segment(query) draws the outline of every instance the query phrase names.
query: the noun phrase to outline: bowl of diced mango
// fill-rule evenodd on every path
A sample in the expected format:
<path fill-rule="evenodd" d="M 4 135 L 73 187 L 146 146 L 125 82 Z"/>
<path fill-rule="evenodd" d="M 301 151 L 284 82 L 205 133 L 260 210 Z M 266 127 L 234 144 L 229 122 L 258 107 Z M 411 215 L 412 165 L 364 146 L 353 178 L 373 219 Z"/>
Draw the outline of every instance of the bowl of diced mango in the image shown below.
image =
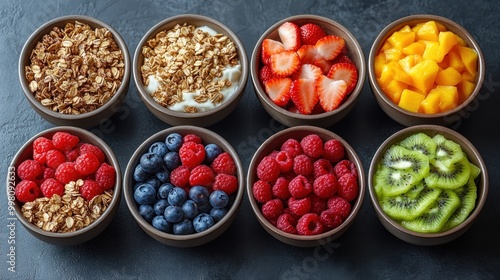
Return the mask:
<path fill-rule="evenodd" d="M 376 100 L 384 112 L 390 117 L 402 125 L 409 126 L 424 124 L 432 124 L 448 126 L 459 124 L 464 116 L 468 116 L 474 110 L 472 104 L 479 94 L 485 76 L 485 61 L 481 50 L 478 44 L 465 28 L 450 19 L 434 15 L 412 15 L 397 20 L 391 23 L 380 32 L 373 44 L 369 54 L 368 63 L 369 82 Z"/>

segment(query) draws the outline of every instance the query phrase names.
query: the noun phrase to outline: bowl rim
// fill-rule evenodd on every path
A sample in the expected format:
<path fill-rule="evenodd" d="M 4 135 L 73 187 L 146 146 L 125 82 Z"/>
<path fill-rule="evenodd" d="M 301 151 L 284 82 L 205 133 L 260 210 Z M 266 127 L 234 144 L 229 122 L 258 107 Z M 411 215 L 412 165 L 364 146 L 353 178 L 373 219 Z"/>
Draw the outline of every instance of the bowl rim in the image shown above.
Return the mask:
<path fill-rule="evenodd" d="M 65 239 L 75 238 L 88 233 L 99 227 L 101 222 L 107 219 L 114 209 L 118 207 L 121 199 L 122 185 L 122 177 L 119 162 L 109 145 L 96 135 L 87 130 L 78 127 L 68 126 L 57 126 L 39 132 L 26 141 L 18 150 L 12 159 L 9 165 L 9 171 L 11 167 L 18 168 L 14 165 L 18 158 L 23 154 L 26 149 L 30 149 L 35 139 L 39 137 L 45 137 L 50 136 L 57 132 L 61 132 L 76 133 L 79 138 L 81 134 L 88 138 L 92 139 L 93 142 L 89 144 L 102 146 L 105 149 L 102 149 L 106 157 L 106 162 L 114 167 L 116 172 L 116 181 L 114 186 L 112 199 L 106 210 L 102 213 L 100 217 L 84 228 L 72 232 L 62 233 L 45 231 L 37 227 L 24 218 L 20 210 L 21 208 L 20 202 L 15 199 L 15 215 L 24 227 L 38 235 L 50 238 Z M 9 189 L 11 185 L 11 178 L 7 177 L 7 195 L 10 196 Z"/>
<path fill-rule="evenodd" d="M 424 124 L 425 125 L 417 125 L 405 128 L 395 132 L 385 140 L 379 147 L 372 158 L 369 169 L 367 181 L 368 185 L 368 190 L 373 207 L 379 219 L 384 221 L 389 224 L 397 231 L 406 235 L 422 239 L 440 238 L 461 232 L 467 229 L 480 213 L 486 201 L 489 187 L 489 180 L 487 168 L 485 163 L 479 152 L 471 142 L 464 136 L 458 132 L 444 126 Z M 413 134 L 423 132 L 429 135 L 441 134 L 448 139 L 454 138 L 463 143 L 459 143 L 463 151 L 469 148 L 472 154 L 467 154 L 469 160 L 473 157 L 481 171 L 480 177 L 482 183 L 481 192 L 478 191 L 478 195 L 476 205 L 474 209 L 464 221 L 459 225 L 446 231 L 435 233 L 421 233 L 410 230 L 406 228 L 390 217 L 383 211 L 377 198 L 374 189 L 373 179 L 379 160 L 391 145 L 396 143 Z"/>
<path fill-rule="evenodd" d="M 333 19 L 313 14 L 303 14 L 287 17 L 282 19 L 270 26 L 260 37 L 255 45 L 251 56 L 250 71 L 255 92 L 258 98 L 268 106 L 280 114 L 298 120 L 314 120 L 331 117 L 347 108 L 352 104 L 356 102 L 362 91 L 366 77 L 366 63 L 364 53 L 361 46 L 353 33 L 343 25 Z M 349 51 L 354 55 L 355 54 L 359 57 L 360 67 L 358 67 L 358 80 L 356 86 L 345 101 L 336 109 L 333 111 L 307 115 L 298 113 L 291 112 L 275 104 L 270 99 L 265 93 L 260 81 L 257 67 L 260 63 L 260 51 L 263 40 L 267 38 L 272 33 L 282 24 L 288 21 L 294 22 L 308 20 L 320 21 L 335 26 L 342 34 L 343 39 L 351 41 L 355 48 Z"/>
<path fill-rule="evenodd" d="M 150 235 L 152 234 L 164 240 L 168 240 L 172 242 L 189 242 L 197 240 L 216 232 L 228 222 L 232 220 L 237 213 L 243 199 L 244 189 L 244 184 L 245 180 L 242 165 L 238 155 L 230 143 L 217 133 L 202 127 L 187 125 L 182 125 L 171 127 L 157 132 L 147 138 L 136 148 L 127 165 L 124 175 L 123 191 L 127 206 L 134 219 L 145 232 Z M 179 131 L 188 131 L 197 134 L 204 142 L 204 136 L 209 135 L 221 142 L 221 147 L 224 152 L 228 152 L 232 157 L 237 169 L 238 187 L 234 201 L 230 208 L 224 217 L 207 230 L 197 233 L 186 235 L 176 235 L 172 233 L 163 232 L 155 228 L 140 215 L 138 209 L 137 204 L 134 200 L 132 191 L 127 188 L 134 186 L 132 177 L 133 171 L 141 155 L 146 152 L 149 146 L 160 138 L 164 138 L 171 133 L 179 133 Z"/>
<path fill-rule="evenodd" d="M 343 233 L 355 220 L 363 204 L 366 188 L 366 177 L 362 163 L 359 157 L 351 145 L 345 140 L 337 134 L 324 128 L 307 125 L 302 125 L 284 129 L 274 134 L 262 143 L 252 157 L 248 170 L 246 186 L 246 191 L 253 211 L 260 224 L 267 230 L 288 240 L 293 240 L 293 242 L 306 242 L 317 241 L 328 238 L 337 233 Z M 353 161 L 356 165 L 358 173 L 358 182 L 359 190 L 358 195 L 353 202 L 351 212 L 347 218 L 343 221 L 341 225 L 336 228 L 324 232 L 320 234 L 308 236 L 288 233 L 279 229 L 268 221 L 263 215 L 252 193 L 252 184 L 256 176 L 253 171 L 255 170 L 258 164 L 257 159 L 263 157 L 262 153 L 276 140 L 288 135 L 292 138 L 298 139 L 294 136 L 297 132 L 311 134 L 320 134 L 320 138 L 338 139 L 344 146 L 345 150 L 349 152 L 353 157 Z"/>
<path fill-rule="evenodd" d="M 380 98 L 387 105 L 393 110 L 397 111 L 398 113 L 408 115 L 414 118 L 420 118 L 430 120 L 444 117 L 455 114 L 470 105 L 473 101 L 478 96 L 483 84 L 486 70 L 485 59 L 482 51 L 479 45 L 472 35 L 462 26 L 449 18 L 431 14 L 417 14 L 407 16 L 394 20 L 382 29 L 375 39 L 370 50 L 368 58 L 368 77 L 372 90 L 373 94 Z M 400 107 L 389 99 L 377 82 L 375 73 L 374 64 L 375 57 L 381 47 L 383 42 L 389 37 L 398 29 L 408 24 L 430 21 L 431 20 L 436 21 L 444 25 L 450 31 L 452 31 L 466 42 L 468 46 L 476 51 L 478 55 L 478 65 L 474 90 L 470 96 L 462 103 L 452 110 L 434 114 L 427 114 L 411 112 Z"/>
<path fill-rule="evenodd" d="M 52 118 L 63 120 L 72 121 L 90 118 L 103 112 L 109 109 L 113 109 L 115 102 L 121 99 L 127 93 L 130 76 L 131 61 L 129 51 L 126 42 L 118 32 L 113 27 L 101 20 L 91 16 L 74 14 L 76 15 L 68 15 L 54 18 L 46 22 L 37 28 L 29 37 L 25 43 L 20 54 L 18 62 L 18 75 L 23 92 L 31 105 L 36 107 L 36 109 L 48 115 Z M 78 21 L 89 25 L 94 29 L 97 27 L 108 29 L 113 34 L 113 38 L 122 52 L 124 60 L 124 74 L 120 85 L 111 99 L 97 109 L 77 115 L 55 112 L 42 105 L 34 96 L 31 92 L 25 76 L 24 62 L 31 54 L 32 48 L 28 48 L 33 44 L 38 42 L 41 37 L 48 33 L 41 33 L 46 29 L 58 26 L 64 26 L 66 23 Z"/>
<path fill-rule="evenodd" d="M 176 118 L 187 119 L 195 119 L 209 116 L 225 109 L 231 104 L 239 99 L 244 93 L 248 78 L 248 59 L 246 55 L 246 51 L 244 45 L 236 34 L 231 29 L 221 22 L 213 18 L 207 16 L 196 14 L 180 14 L 162 20 L 150 28 L 141 39 L 137 46 L 133 59 L 132 72 L 135 83 L 141 99 L 159 113 Z M 193 21 L 203 21 L 209 24 L 218 27 L 216 28 L 211 27 L 219 33 L 226 34 L 233 42 L 236 45 L 241 68 L 241 72 L 239 84 L 234 93 L 228 99 L 224 101 L 218 106 L 209 110 L 198 112 L 190 113 L 172 110 L 162 106 L 152 98 L 143 85 L 139 62 L 142 55 L 142 48 L 148 40 L 161 31 L 166 30 L 165 26 L 171 24 L 176 21 L 181 21 L 189 24 Z"/>

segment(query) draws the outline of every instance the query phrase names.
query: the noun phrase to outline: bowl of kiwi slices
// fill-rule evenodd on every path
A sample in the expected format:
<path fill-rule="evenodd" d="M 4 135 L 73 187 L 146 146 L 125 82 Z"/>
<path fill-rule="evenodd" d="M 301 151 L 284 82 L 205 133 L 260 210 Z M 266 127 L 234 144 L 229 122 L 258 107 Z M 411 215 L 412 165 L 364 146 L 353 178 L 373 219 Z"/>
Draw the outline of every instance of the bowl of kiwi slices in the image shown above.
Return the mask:
<path fill-rule="evenodd" d="M 487 197 L 489 182 L 486 166 L 481 156 L 474 146 L 463 136 L 457 132 L 448 128 L 436 125 L 417 125 L 400 130 L 385 140 L 375 154 L 371 162 L 368 175 L 368 188 L 372 204 L 381 223 L 391 234 L 402 240 L 415 245 L 439 245 L 452 241 L 466 232 L 477 218 L 483 207 Z"/>

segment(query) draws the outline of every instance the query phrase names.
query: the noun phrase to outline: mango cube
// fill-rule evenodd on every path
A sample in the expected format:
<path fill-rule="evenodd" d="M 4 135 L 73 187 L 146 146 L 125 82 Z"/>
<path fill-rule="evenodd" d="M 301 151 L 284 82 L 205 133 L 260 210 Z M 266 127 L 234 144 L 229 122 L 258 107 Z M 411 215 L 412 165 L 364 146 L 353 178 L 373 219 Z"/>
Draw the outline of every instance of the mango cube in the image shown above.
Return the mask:
<path fill-rule="evenodd" d="M 449 67 L 445 69 L 438 72 L 435 82 L 439 85 L 447 85 L 452 86 L 456 85 L 461 82 L 462 78 L 462 75 L 456 70 L 452 67 Z"/>
<path fill-rule="evenodd" d="M 406 89 L 401 93 L 401 97 L 398 106 L 406 110 L 413 112 L 418 112 L 421 102 L 425 99 L 425 95 L 419 93 L 408 89 Z"/>
<path fill-rule="evenodd" d="M 440 32 L 438 37 L 440 50 L 443 54 L 444 55 L 448 54 L 448 53 L 452 48 L 454 46 L 457 44 L 457 37 L 454 33 L 449 31 L 444 31 L 446 32 Z"/>
<path fill-rule="evenodd" d="M 402 91 L 408 88 L 408 85 L 402 82 L 396 80 L 392 80 L 386 85 L 382 87 L 382 89 L 387 96 L 396 104 L 398 104 L 399 103 Z"/>
<path fill-rule="evenodd" d="M 415 33 L 411 32 L 395 31 L 387 40 L 391 45 L 399 50 L 401 50 L 405 47 L 413 43 L 415 39 Z"/>
<path fill-rule="evenodd" d="M 458 48 L 458 52 L 463 63 L 468 72 L 474 76 L 476 75 L 477 67 L 478 55 L 472 48 L 459 46 Z"/>
<path fill-rule="evenodd" d="M 415 56 L 411 55 L 409 55 L 404 58 L 400 60 L 399 59 L 399 63 L 402 69 L 407 73 L 409 73 L 409 70 L 416 64 L 415 61 Z"/>
<path fill-rule="evenodd" d="M 440 104 L 440 96 L 439 92 L 431 90 L 426 97 L 421 103 L 419 108 L 419 112 L 427 114 L 433 114 L 440 113 L 439 102 Z"/>
<path fill-rule="evenodd" d="M 376 57 L 375 55 L 374 64 L 374 68 L 376 76 L 376 77 L 380 77 L 384 66 L 386 63 L 385 55 L 383 53 L 379 53 Z"/>
<path fill-rule="evenodd" d="M 439 31 L 435 21 L 427 21 L 418 29 L 417 36 L 417 40 L 421 40 L 438 42 L 438 35 Z"/>
<path fill-rule="evenodd" d="M 448 53 L 449 67 L 453 67 L 456 70 L 461 73 L 464 72 L 465 68 L 465 66 L 462 61 L 458 52 L 458 45 L 457 47 L 453 47 Z"/>
<path fill-rule="evenodd" d="M 412 85 L 424 93 L 428 93 L 433 86 L 436 77 L 439 70 L 439 66 L 437 64 L 434 60 L 424 60 L 417 64 L 410 69 L 409 74 L 412 79 Z"/>
<path fill-rule="evenodd" d="M 403 55 L 400 50 L 394 47 L 389 49 L 388 49 L 384 51 L 385 56 L 386 60 L 391 61 L 393 61 L 401 59 L 403 56 Z"/>
<path fill-rule="evenodd" d="M 457 87 L 453 86 L 444 86 L 438 85 L 434 90 L 440 92 L 440 102 L 439 107 L 442 113 L 453 109 L 457 107 L 459 103 L 459 99 Z"/>
<path fill-rule="evenodd" d="M 474 83 L 466 80 L 463 80 L 462 82 L 457 85 L 457 87 L 459 98 L 459 102 L 462 103 L 470 97 L 474 91 L 475 85 Z"/>
<path fill-rule="evenodd" d="M 424 52 L 425 48 L 425 44 L 419 41 L 418 41 L 410 44 L 402 49 L 402 53 L 408 55 L 410 55 L 417 54 L 422 56 Z"/>
<path fill-rule="evenodd" d="M 408 25 L 406 25 L 399 30 L 401 32 L 412 32 L 412 30 L 410 26 Z"/>
<path fill-rule="evenodd" d="M 433 60 L 438 63 L 439 63 L 443 60 L 444 56 L 440 48 L 440 44 L 438 42 L 428 41 L 424 43 L 426 46 L 424 52 L 422 56 L 425 59 L 429 59 Z"/>

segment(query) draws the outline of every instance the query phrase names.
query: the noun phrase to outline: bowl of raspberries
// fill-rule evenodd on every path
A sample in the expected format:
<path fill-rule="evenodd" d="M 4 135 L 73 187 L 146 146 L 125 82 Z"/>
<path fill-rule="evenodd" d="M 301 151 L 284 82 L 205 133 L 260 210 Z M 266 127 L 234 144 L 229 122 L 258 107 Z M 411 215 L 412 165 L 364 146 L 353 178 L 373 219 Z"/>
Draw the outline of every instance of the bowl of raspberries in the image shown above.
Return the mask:
<path fill-rule="evenodd" d="M 244 176 L 242 166 L 237 154 L 230 144 L 217 134 L 207 129 L 193 126 L 177 126 L 160 131 L 146 139 L 136 150 L 129 161 L 125 173 L 124 183 L 126 203 L 132 215 L 140 227 L 149 235 L 161 243 L 175 247 L 194 247 L 210 242 L 223 233 L 233 222 L 242 201 L 244 190 Z"/>
<path fill-rule="evenodd" d="M 261 145 L 252 158 L 247 175 L 247 192 L 253 210 L 259 222 L 267 232 L 277 239 L 288 244 L 301 247 L 312 247 L 325 242 L 330 242 L 342 235 L 354 221 L 364 199 L 365 185 L 365 177 L 361 161 L 351 146 L 339 136 L 332 132 L 322 128 L 310 126 L 298 126 L 280 131 L 269 138 Z"/>
<path fill-rule="evenodd" d="M 121 197 L 121 173 L 118 162 L 113 152 L 107 144 L 95 135 L 81 128 L 61 126 L 48 129 L 37 134 L 27 141 L 19 150 L 14 157 L 9 167 L 7 179 L 8 209 L 15 213 L 22 225 L 34 236 L 45 242 L 60 245 L 74 245 L 83 243 L 95 237 L 105 229 L 115 216 Z"/>
<path fill-rule="evenodd" d="M 313 15 L 297 15 L 280 20 L 266 30 L 255 45 L 251 58 L 250 71 L 256 95 L 264 108 L 271 116 L 286 126 L 309 125 L 328 127 L 336 123 L 346 116 L 354 106 L 364 84 L 366 67 L 363 52 L 358 42 L 351 32 L 339 23 L 324 17 Z"/>

